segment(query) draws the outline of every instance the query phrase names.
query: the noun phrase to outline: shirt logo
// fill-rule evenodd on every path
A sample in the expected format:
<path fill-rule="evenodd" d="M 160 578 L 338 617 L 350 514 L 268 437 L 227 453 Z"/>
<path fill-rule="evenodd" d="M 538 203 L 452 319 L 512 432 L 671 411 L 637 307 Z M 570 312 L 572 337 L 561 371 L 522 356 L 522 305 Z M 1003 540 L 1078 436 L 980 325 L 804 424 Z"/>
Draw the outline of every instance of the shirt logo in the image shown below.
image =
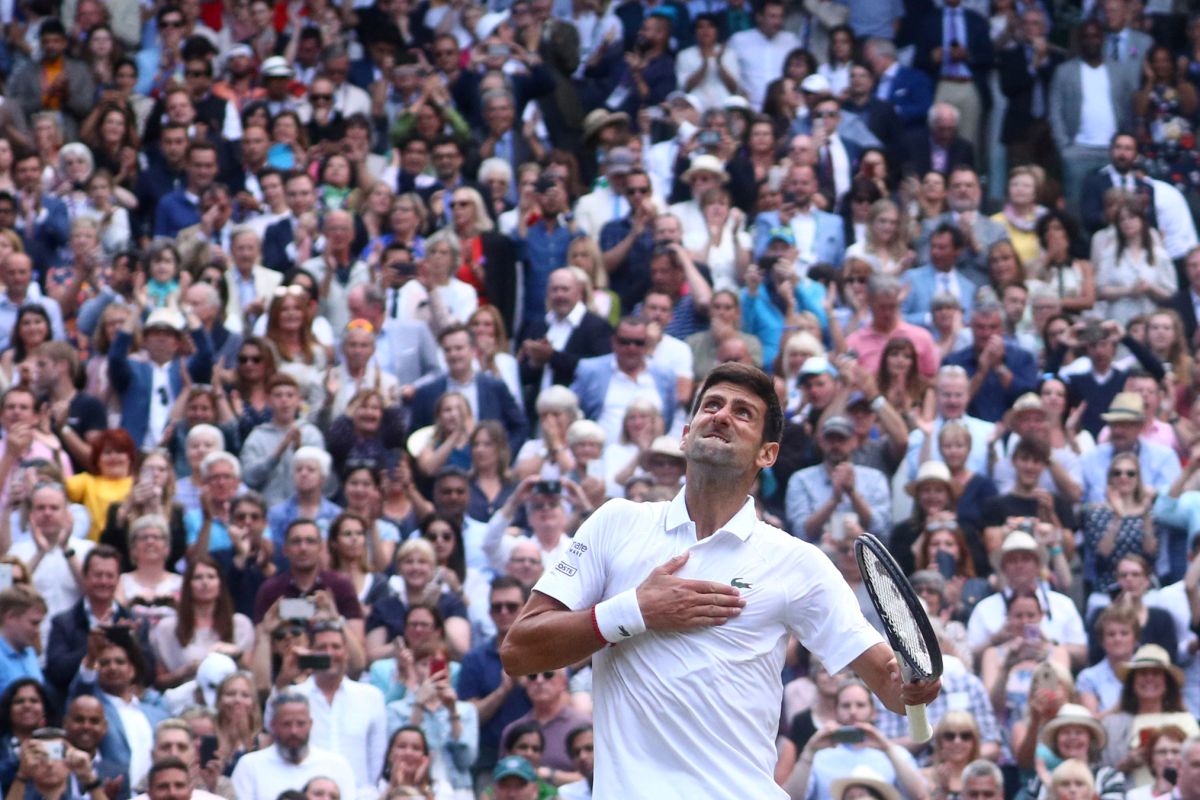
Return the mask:
<path fill-rule="evenodd" d="M 742 589 L 752 589 L 752 584 L 744 581 L 740 578 L 735 578 L 731 580 L 730 585 L 735 588 Z"/>
<path fill-rule="evenodd" d="M 571 566 L 564 561 L 560 561 L 556 566 L 555 569 L 568 577 L 572 577 L 576 574 L 577 570 L 576 568 Z"/>
<path fill-rule="evenodd" d="M 618 625 L 618 631 L 622 636 L 628 638 L 632 636 L 625 627 L 621 625 Z"/>

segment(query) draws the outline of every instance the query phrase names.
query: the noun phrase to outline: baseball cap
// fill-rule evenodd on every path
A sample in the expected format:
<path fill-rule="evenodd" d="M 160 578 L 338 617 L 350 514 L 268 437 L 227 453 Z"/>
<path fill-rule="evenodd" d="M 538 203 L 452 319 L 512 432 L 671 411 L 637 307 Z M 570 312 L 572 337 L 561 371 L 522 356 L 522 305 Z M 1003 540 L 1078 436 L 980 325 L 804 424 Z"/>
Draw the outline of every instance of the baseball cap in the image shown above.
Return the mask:
<path fill-rule="evenodd" d="M 201 662 L 197 669 L 195 681 L 203 696 L 207 707 L 215 709 L 218 689 L 220 685 L 225 678 L 237 671 L 237 665 L 231 657 L 222 653 L 210 652 Z"/>
<path fill-rule="evenodd" d="M 168 308 L 160 308 L 153 311 L 149 316 L 143 326 L 143 330 L 149 330 L 153 328 L 167 328 L 176 332 L 182 332 L 186 327 L 184 317 L 178 312 Z"/>
<path fill-rule="evenodd" d="M 822 435 L 839 435 L 843 437 L 851 437 L 854 433 L 854 428 L 852 423 L 847 417 L 840 415 L 833 415 L 824 420 L 820 429 Z"/>
<path fill-rule="evenodd" d="M 837 377 L 838 371 L 826 356 L 812 356 L 805 360 L 800 371 L 799 376 L 801 381 L 806 377 L 815 375 L 826 374 Z"/>
<path fill-rule="evenodd" d="M 768 237 L 768 244 L 776 240 L 780 240 L 790 245 L 795 245 L 795 235 L 791 228 L 786 226 L 781 226 L 770 229 Z"/>
<path fill-rule="evenodd" d="M 829 94 L 832 90 L 831 85 L 826 77 L 817 73 L 813 73 L 805 77 L 801 83 L 800 87 L 801 91 L 812 94 Z"/>
<path fill-rule="evenodd" d="M 499 761 L 493 771 L 493 777 L 496 782 L 508 777 L 520 777 L 529 783 L 537 780 L 536 772 L 528 760 L 520 756 L 508 756 Z"/>
<path fill-rule="evenodd" d="M 290 78 L 294 75 L 292 68 L 286 59 L 280 56 L 273 56 L 264 60 L 261 69 L 261 75 L 265 78 Z"/>
<path fill-rule="evenodd" d="M 636 159 L 633 153 L 629 148 L 623 147 L 615 147 L 608 151 L 605 161 L 605 168 L 607 173 L 620 174 L 628 174 L 636 165 Z"/>

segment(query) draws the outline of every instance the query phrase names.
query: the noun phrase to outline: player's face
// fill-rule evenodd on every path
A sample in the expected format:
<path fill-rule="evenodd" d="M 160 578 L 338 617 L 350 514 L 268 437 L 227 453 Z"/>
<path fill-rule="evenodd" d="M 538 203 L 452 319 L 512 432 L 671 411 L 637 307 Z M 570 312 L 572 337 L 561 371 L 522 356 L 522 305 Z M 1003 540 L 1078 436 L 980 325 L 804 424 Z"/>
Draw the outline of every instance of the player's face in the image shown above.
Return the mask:
<path fill-rule="evenodd" d="M 757 470 L 772 465 L 778 452 L 778 443 L 763 442 L 763 431 L 766 423 L 767 407 L 765 402 L 744 387 L 728 383 L 719 383 L 708 388 L 691 421 L 684 431 L 683 452 L 690 464 L 743 471 L 749 469 Z"/>

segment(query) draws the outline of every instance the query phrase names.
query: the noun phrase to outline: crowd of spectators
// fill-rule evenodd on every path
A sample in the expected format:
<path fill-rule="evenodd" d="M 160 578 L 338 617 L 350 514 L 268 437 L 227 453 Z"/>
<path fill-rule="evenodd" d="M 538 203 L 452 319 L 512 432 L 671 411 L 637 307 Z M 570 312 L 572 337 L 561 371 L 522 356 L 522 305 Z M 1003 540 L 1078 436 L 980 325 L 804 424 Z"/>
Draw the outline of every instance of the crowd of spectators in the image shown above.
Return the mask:
<path fill-rule="evenodd" d="M 21 0 L 0 5 L 0 789 L 11 798 L 302 800 L 592 797 L 591 666 L 507 676 L 498 649 L 544 571 L 562 569 L 576 529 L 606 500 L 670 501 L 686 479 L 679 442 L 696 386 L 720 362 L 757 364 L 773 376 L 786 416 L 781 455 L 756 488 L 761 517 L 824 550 L 874 618 L 852 551 L 864 531 L 886 540 L 928 607 L 946 657 L 941 696 L 928 708 L 935 738 L 923 744 L 851 674 L 832 674 L 789 640 L 779 718 L 753 721 L 778 733 L 777 783 L 798 800 L 1200 799 L 1200 254 L 1193 210 L 1200 208 L 1200 24 L 1169 2 L 1132 0 L 611 0 Z"/>

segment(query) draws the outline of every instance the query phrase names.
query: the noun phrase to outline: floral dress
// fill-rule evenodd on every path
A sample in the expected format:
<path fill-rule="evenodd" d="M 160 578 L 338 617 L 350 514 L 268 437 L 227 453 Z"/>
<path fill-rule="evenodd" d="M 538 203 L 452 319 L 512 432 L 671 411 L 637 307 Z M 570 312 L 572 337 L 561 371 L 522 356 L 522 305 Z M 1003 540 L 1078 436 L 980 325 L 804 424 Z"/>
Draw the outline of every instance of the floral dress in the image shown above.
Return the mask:
<path fill-rule="evenodd" d="M 1139 121 L 1142 133 L 1141 150 L 1146 171 L 1150 177 L 1172 184 L 1181 191 L 1200 189 L 1200 155 L 1196 148 L 1194 120 L 1185 116 L 1181 109 L 1178 92 L 1173 86 L 1156 85 L 1151 88 L 1146 116 Z"/>

